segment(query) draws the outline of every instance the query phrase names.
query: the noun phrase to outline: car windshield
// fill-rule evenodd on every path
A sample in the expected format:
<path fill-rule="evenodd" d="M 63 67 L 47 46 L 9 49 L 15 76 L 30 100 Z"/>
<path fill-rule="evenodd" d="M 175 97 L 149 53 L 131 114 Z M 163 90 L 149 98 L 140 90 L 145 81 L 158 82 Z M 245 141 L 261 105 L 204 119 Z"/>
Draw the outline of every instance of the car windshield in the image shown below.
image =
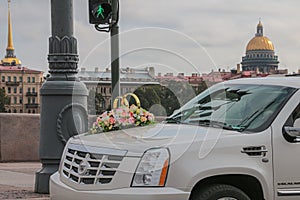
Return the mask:
<path fill-rule="evenodd" d="M 259 131 L 268 127 L 285 103 L 296 90 L 294 88 L 279 86 L 257 85 L 237 85 L 217 84 L 202 93 L 190 101 L 180 109 L 174 112 L 166 121 L 169 123 L 178 123 L 193 124 L 203 126 L 211 126 L 219 128 L 241 131 L 247 130 L 250 131 Z"/>

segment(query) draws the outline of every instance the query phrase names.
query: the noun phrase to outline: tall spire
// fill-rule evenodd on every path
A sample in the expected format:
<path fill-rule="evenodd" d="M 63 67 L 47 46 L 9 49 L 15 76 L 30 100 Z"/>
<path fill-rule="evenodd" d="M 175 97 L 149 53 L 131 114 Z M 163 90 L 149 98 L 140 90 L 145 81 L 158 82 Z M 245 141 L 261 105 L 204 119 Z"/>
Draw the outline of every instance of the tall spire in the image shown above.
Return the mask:
<path fill-rule="evenodd" d="M 8 0 L 8 39 L 7 50 L 13 51 L 14 49 L 13 44 L 12 29 L 11 17 L 10 10 L 10 6 L 11 0 Z"/>
<path fill-rule="evenodd" d="M 14 55 L 14 48 L 13 44 L 12 29 L 11 15 L 11 11 L 10 6 L 11 0 L 8 0 L 8 41 L 7 45 L 5 58 L 3 60 L 2 59 L 0 64 L 2 65 L 9 66 L 19 66 L 21 65 L 21 61 Z"/>

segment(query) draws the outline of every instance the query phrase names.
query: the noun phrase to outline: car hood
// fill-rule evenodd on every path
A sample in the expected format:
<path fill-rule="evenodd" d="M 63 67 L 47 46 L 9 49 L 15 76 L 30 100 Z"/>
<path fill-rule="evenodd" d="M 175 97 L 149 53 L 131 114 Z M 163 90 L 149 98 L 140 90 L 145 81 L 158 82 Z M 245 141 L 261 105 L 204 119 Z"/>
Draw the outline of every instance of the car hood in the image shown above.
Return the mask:
<path fill-rule="evenodd" d="M 70 139 L 69 143 L 78 144 L 95 147 L 123 150 L 127 152 L 126 156 L 134 156 L 141 157 L 146 150 L 151 148 L 166 147 L 171 150 L 173 155 L 177 155 L 181 154 L 187 150 L 195 141 L 202 141 L 206 138 L 208 132 L 213 132 L 213 135 L 218 135 L 223 130 L 221 129 L 209 128 L 192 125 L 176 124 L 166 124 L 163 123 L 159 124 L 151 125 L 147 126 L 125 129 L 121 130 L 95 134 L 82 134 L 74 137 Z"/>

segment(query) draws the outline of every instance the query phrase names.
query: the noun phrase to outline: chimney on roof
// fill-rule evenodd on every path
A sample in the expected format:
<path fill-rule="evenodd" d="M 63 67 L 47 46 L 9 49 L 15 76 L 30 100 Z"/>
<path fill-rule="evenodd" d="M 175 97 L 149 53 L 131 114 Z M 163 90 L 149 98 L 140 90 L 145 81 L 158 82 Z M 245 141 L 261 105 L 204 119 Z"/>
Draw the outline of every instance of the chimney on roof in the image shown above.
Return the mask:
<path fill-rule="evenodd" d="M 241 72 L 241 65 L 239 64 L 237 64 L 237 73 L 240 74 Z"/>
<path fill-rule="evenodd" d="M 95 72 L 98 72 L 99 70 L 99 68 L 97 67 L 95 67 Z"/>
<path fill-rule="evenodd" d="M 148 70 L 149 74 L 151 77 L 155 77 L 155 68 L 153 67 L 149 67 Z"/>

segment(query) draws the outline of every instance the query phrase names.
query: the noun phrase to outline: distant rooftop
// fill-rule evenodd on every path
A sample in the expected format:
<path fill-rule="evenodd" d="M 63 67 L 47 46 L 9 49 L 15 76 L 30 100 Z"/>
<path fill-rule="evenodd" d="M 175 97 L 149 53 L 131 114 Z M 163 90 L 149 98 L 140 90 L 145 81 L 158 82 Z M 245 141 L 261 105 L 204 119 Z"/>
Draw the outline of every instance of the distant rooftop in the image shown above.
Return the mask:
<path fill-rule="evenodd" d="M 16 66 L 1 66 L 0 64 L 0 72 L 6 71 L 7 72 L 11 71 L 12 72 L 25 72 L 29 73 L 27 72 L 34 73 L 42 73 L 42 71 L 34 70 L 24 67 Z"/>
<path fill-rule="evenodd" d="M 151 81 L 155 81 L 154 73 L 154 69 L 150 67 L 150 68 L 141 69 L 125 68 L 121 68 L 120 71 L 120 79 L 123 80 L 136 80 Z M 110 80 L 111 78 L 111 72 L 108 68 L 104 71 L 99 71 L 96 67 L 94 71 L 89 71 L 84 68 L 82 68 L 80 72 L 79 70 L 78 77 L 82 80 Z"/>

